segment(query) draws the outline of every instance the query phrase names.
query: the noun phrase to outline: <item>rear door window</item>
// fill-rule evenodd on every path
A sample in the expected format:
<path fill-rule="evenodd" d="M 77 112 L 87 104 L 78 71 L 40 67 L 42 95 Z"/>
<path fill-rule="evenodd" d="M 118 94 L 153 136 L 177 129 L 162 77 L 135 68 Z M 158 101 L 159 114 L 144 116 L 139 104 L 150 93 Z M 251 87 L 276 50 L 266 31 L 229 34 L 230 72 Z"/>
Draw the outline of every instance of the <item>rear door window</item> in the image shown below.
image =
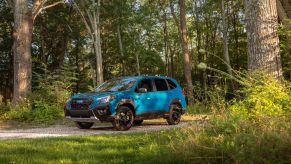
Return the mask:
<path fill-rule="evenodd" d="M 161 79 L 157 78 L 155 79 L 154 79 L 157 91 L 164 91 L 168 90 L 168 87 L 166 82 L 165 79 Z"/>
<path fill-rule="evenodd" d="M 152 92 L 153 90 L 152 80 L 150 79 L 144 79 L 139 82 L 135 91 L 138 92 L 138 89 L 142 88 L 146 88 L 147 90 L 147 92 Z"/>
<path fill-rule="evenodd" d="M 177 86 L 172 80 L 168 79 L 167 80 L 167 81 L 169 85 L 170 89 L 175 89 Z"/>

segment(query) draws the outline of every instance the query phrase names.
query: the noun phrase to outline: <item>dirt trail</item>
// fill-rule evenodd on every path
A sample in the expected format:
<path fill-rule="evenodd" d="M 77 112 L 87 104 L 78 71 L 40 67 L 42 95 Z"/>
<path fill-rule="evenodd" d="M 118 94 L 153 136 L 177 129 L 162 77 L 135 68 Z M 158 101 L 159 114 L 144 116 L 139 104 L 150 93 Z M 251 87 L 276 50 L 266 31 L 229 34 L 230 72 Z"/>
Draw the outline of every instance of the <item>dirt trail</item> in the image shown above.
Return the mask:
<path fill-rule="evenodd" d="M 54 137 L 67 136 L 82 136 L 93 135 L 112 134 L 116 134 L 137 133 L 146 132 L 159 131 L 165 129 L 175 128 L 185 126 L 191 124 L 199 124 L 199 122 L 187 121 L 182 122 L 178 125 L 174 126 L 170 126 L 168 125 L 164 122 L 149 122 L 145 121 L 142 125 L 133 127 L 129 130 L 127 131 L 115 131 L 112 126 L 104 124 L 99 124 L 95 125 L 90 129 L 79 129 L 76 127 L 72 126 L 60 125 L 56 125 L 44 128 L 17 129 L 7 130 L 0 129 L 0 140 L 30 138 Z"/>

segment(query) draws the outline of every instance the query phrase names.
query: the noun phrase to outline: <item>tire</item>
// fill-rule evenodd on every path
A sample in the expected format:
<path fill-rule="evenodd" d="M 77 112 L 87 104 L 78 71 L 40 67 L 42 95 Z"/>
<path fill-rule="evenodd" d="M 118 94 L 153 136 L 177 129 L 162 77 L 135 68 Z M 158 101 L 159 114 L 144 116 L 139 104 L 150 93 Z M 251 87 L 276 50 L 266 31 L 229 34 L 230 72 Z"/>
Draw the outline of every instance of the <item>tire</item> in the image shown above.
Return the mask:
<path fill-rule="evenodd" d="M 167 119 L 167 123 L 170 125 L 175 125 L 179 124 L 180 120 L 181 120 L 181 116 L 182 114 L 180 106 L 175 104 L 172 104 L 170 107 L 169 119 L 168 117 Z"/>
<path fill-rule="evenodd" d="M 143 120 L 134 120 L 133 124 L 136 125 L 141 125 L 143 122 Z"/>
<path fill-rule="evenodd" d="M 133 124 L 134 120 L 134 116 L 133 111 L 129 108 L 125 106 L 122 106 L 117 110 L 113 123 L 114 128 L 119 131 L 125 131 L 129 129 L 130 129 Z"/>
<path fill-rule="evenodd" d="M 75 122 L 76 126 L 80 129 L 90 129 L 93 125 L 95 123 L 91 122 Z"/>

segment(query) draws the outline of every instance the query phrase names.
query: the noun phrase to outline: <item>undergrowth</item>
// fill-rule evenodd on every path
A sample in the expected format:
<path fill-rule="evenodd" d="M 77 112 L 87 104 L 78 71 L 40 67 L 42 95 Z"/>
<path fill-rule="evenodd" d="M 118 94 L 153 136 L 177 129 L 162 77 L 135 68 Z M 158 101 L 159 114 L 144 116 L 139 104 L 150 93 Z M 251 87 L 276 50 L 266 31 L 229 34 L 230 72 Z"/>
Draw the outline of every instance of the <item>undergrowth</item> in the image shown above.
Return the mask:
<path fill-rule="evenodd" d="M 34 88 L 33 92 L 28 95 L 28 97 L 21 102 L 16 106 L 13 106 L 9 101 L 6 105 L 2 104 L 0 119 L 5 120 L 15 120 L 23 122 L 39 123 L 50 124 L 59 119 L 63 118 L 64 115 L 63 110 L 66 102 L 72 93 L 70 88 L 73 84 L 74 79 L 72 71 L 65 67 L 56 71 L 57 72 L 47 73 L 46 67 L 44 67 L 44 75 L 35 74 L 36 79 L 34 83 L 38 84 L 36 88 Z M 1 106 L 1 100 L 0 103 Z"/>
<path fill-rule="evenodd" d="M 260 74 L 255 74 L 255 75 L 247 77 L 245 81 L 247 85 L 240 90 L 243 96 L 242 98 L 238 99 L 234 99 L 231 103 L 230 109 L 234 112 L 238 112 L 246 117 L 252 117 L 257 118 L 261 116 L 271 116 L 285 114 L 290 114 L 291 110 L 290 86 L 290 82 L 280 82 L 268 76 Z"/>
<path fill-rule="evenodd" d="M 137 163 L 135 162 L 144 163 L 291 163 L 291 126 L 290 103 L 290 88 L 287 82 L 279 82 L 266 76 L 252 75 L 247 78 L 242 79 L 245 84 L 236 99 L 230 102 L 226 101 L 215 92 L 211 97 L 211 91 L 208 92 L 211 102 L 208 107 L 212 116 L 210 120 L 200 120 L 184 128 L 167 130 L 152 133 L 82 137 L 57 138 L 53 139 L 38 139 L 37 142 L 29 140 L 4 141 L 0 146 L 1 151 L 0 160 L 8 162 L 14 161 L 19 163 L 26 161 L 29 163 L 44 163 L 49 159 L 54 163 L 58 163 L 62 162 L 67 163 L 75 162 L 86 163 Z M 198 111 L 199 105 L 188 109 L 194 113 Z M 35 158 L 25 158 L 34 154 Z"/>
<path fill-rule="evenodd" d="M 212 118 L 203 127 L 191 126 L 180 131 L 174 135 L 183 136 L 182 138 L 174 141 L 170 146 L 172 154 L 168 161 L 177 161 L 182 160 L 187 163 L 190 161 L 197 163 L 203 162 L 204 163 L 291 163 L 291 108 L 290 82 L 279 81 L 261 73 L 255 73 L 240 78 L 243 85 L 236 98 L 231 101 L 225 101 L 224 96 L 209 91 L 210 96 L 209 100 L 211 101 L 208 106 L 211 110 Z"/>

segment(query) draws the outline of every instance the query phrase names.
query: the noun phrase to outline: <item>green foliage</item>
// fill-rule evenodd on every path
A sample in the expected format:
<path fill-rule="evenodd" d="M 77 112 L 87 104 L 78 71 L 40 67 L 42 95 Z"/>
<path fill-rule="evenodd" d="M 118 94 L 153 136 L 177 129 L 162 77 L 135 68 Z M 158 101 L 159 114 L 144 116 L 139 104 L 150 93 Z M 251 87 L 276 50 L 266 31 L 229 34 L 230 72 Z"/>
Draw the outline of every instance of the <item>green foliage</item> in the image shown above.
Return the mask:
<path fill-rule="evenodd" d="M 190 110 L 192 114 L 199 113 L 208 113 L 210 112 L 215 113 L 225 111 L 227 108 L 227 102 L 226 98 L 227 90 L 228 89 L 224 88 L 225 86 L 216 85 L 210 88 L 207 88 L 207 90 L 202 89 L 201 86 L 197 85 L 194 85 L 193 91 L 195 100 L 195 105 L 193 106 L 188 107 Z"/>
<path fill-rule="evenodd" d="M 233 102 L 229 107 L 225 99 L 226 89 L 218 86 L 214 88 L 209 88 L 205 95 L 207 98 L 207 106 L 200 104 L 188 108 L 188 113 L 205 113 L 205 110 L 211 110 L 212 114 L 209 120 L 203 119 L 197 121 L 186 127 L 157 132 L 140 134 L 112 135 L 84 137 L 51 138 L 32 140 L 20 140 L 4 141 L 0 146 L 0 161 L 21 163 L 25 160 L 29 163 L 40 163 L 49 158 L 52 162 L 56 163 L 60 162 L 69 163 L 73 161 L 81 163 L 101 163 L 105 162 L 114 163 L 133 163 L 137 162 L 142 163 L 246 163 L 290 163 L 291 146 L 291 129 L 290 100 L 289 88 L 284 84 L 262 74 L 255 74 L 247 77 L 243 80 L 245 84 L 243 89 L 241 90 L 242 98 Z M 38 108 L 40 112 L 33 112 L 34 116 L 37 120 L 48 121 L 41 117 L 44 114 L 54 116 L 46 119 L 51 119 L 55 118 L 58 111 L 54 111 L 53 107 L 45 104 L 41 101 L 38 101 L 40 96 L 48 95 L 47 99 L 51 102 L 55 101 L 55 97 L 45 90 L 38 94 L 34 91 L 34 105 L 30 103 L 26 103 L 27 106 L 34 106 Z M 24 115 L 30 115 L 31 111 L 26 109 L 22 109 Z M 33 153 L 36 158 L 32 158 L 26 159 Z"/>
<path fill-rule="evenodd" d="M 39 75 L 34 75 L 38 78 L 33 82 L 38 83 L 38 87 L 34 89 L 34 91 L 20 104 L 16 107 L 14 107 L 10 104 L 7 105 L 8 110 L 1 117 L 2 119 L 9 120 L 16 120 L 28 122 L 41 123 L 52 123 L 58 119 L 63 118 L 63 109 L 66 102 L 72 93 L 71 88 L 74 84 L 75 79 L 74 74 L 68 67 L 63 67 L 62 69 L 58 69 L 56 72 L 48 73 L 45 66 L 44 69 L 45 74 Z"/>
<path fill-rule="evenodd" d="M 193 127 L 186 130 L 181 135 L 188 134 L 185 141 L 181 141 L 184 145 L 176 156 L 180 156 L 185 159 L 197 158 L 198 161 L 202 157 L 206 163 L 215 163 L 223 161 L 223 163 L 289 163 L 291 159 L 289 155 L 291 152 L 290 146 L 291 142 L 291 135 L 290 126 L 291 128 L 290 116 L 270 117 L 264 117 L 259 120 L 250 120 L 242 117 L 239 113 L 228 113 L 217 116 L 212 120 L 205 127 L 200 129 L 200 133 L 197 133 L 197 128 Z"/>
<path fill-rule="evenodd" d="M 196 103 L 192 106 L 188 106 L 187 109 L 187 110 L 186 114 L 188 115 L 203 114 L 210 114 L 211 112 L 211 108 L 208 108 L 210 107 L 204 105 L 204 104 L 198 102 Z"/>
<path fill-rule="evenodd" d="M 268 76 L 261 74 L 254 74 L 245 79 L 246 86 L 241 90 L 243 97 L 243 99 L 233 100 L 232 104 L 229 108 L 233 111 L 241 113 L 248 117 L 253 117 L 265 115 L 270 115 L 268 116 L 281 114 L 284 112 L 291 112 L 291 99 L 290 90 L 286 86 L 291 84 L 287 82 L 285 84 L 274 79 Z"/>
<path fill-rule="evenodd" d="M 290 44 L 291 34 L 291 19 L 287 19 L 289 20 L 284 20 L 283 24 L 280 25 L 278 29 L 278 32 L 280 40 L 280 51 L 282 64 L 283 70 L 283 74 L 285 79 L 290 81 L 291 79 L 291 62 L 290 58 L 291 48 Z"/>
<path fill-rule="evenodd" d="M 256 121 L 245 119 L 236 114 L 234 115 L 222 115 L 218 116 L 212 121 L 198 122 L 184 128 L 167 130 L 158 132 L 133 134 L 132 133 L 126 134 L 93 136 L 52 138 L 11 140 L 1 141 L 0 148 L 0 160 L 4 163 L 14 162 L 17 163 L 46 163 L 48 158 L 52 163 L 70 163 L 74 162 L 79 163 L 145 163 L 291 163 L 290 155 L 291 151 L 290 147 L 291 143 L 291 118 L 286 116 L 280 117 L 267 118 Z M 35 158 L 26 158 L 33 155 Z"/>
<path fill-rule="evenodd" d="M 67 93 L 63 93 L 59 95 L 51 91 L 47 90 L 38 90 L 29 95 L 29 97 L 16 107 L 12 107 L 12 105 L 8 103 L 8 111 L 5 112 L 0 118 L 4 120 L 16 120 L 25 122 L 44 123 L 48 123 L 48 124 L 52 123 L 58 119 L 61 119 L 63 116 L 63 112 L 64 102 L 62 99 L 68 98 L 68 96 L 62 97 L 62 95 L 67 95 Z"/>

